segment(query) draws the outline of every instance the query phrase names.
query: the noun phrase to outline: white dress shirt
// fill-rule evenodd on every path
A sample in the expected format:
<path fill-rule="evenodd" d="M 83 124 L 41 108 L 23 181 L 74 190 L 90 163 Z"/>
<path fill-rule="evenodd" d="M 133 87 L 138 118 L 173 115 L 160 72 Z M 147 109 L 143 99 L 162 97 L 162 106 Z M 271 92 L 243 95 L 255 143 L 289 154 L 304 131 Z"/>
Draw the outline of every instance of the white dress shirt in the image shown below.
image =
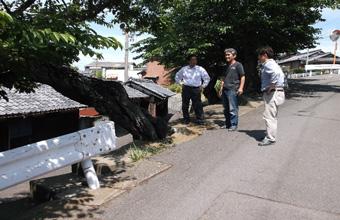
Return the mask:
<path fill-rule="evenodd" d="M 207 86 L 210 80 L 210 78 L 207 72 L 203 67 L 196 65 L 192 67 L 191 67 L 188 65 L 183 67 L 176 73 L 175 79 L 176 83 L 181 83 L 182 81 L 184 85 L 194 87 L 198 87 L 202 86 L 204 88 Z M 202 82 L 203 79 L 203 84 Z"/>

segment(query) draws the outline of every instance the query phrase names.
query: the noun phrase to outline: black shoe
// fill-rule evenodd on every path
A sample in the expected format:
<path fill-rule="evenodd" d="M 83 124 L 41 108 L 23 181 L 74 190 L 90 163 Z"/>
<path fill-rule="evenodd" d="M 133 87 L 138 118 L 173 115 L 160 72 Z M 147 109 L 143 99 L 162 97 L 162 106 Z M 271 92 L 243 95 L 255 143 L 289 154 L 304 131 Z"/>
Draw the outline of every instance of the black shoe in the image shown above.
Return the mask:
<path fill-rule="evenodd" d="M 200 119 L 198 119 L 194 122 L 199 125 L 204 125 L 205 124 L 204 120 Z"/>
<path fill-rule="evenodd" d="M 182 123 L 185 124 L 189 124 L 190 122 L 190 120 L 188 119 L 183 119 Z"/>
<path fill-rule="evenodd" d="M 237 131 L 237 126 L 230 126 L 232 127 L 228 128 L 228 131 Z"/>
<path fill-rule="evenodd" d="M 275 144 L 276 141 L 273 141 L 266 138 L 264 138 L 260 143 L 259 141 L 258 146 L 266 146 Z"/>

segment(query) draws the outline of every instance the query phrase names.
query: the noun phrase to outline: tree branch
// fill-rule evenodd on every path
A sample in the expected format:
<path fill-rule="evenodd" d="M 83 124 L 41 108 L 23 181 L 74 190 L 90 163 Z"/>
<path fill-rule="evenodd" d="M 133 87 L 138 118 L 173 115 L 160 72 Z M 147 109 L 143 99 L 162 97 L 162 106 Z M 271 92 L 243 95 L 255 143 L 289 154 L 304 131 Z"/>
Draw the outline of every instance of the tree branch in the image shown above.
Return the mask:
<path fill-rule="evenodd" d="M 13 13 L 11 11 L 3 0 L 0 0 L 4 7 L 7 13 L 9 14 Z"/>
<path fill-rule="evenodd" d="M 33 4 L 35 4 L 33 3 L 37 0 L 28 0 L 25 2 L 14 11 L 15 14 L 20 14 L 22 13 Z"/>

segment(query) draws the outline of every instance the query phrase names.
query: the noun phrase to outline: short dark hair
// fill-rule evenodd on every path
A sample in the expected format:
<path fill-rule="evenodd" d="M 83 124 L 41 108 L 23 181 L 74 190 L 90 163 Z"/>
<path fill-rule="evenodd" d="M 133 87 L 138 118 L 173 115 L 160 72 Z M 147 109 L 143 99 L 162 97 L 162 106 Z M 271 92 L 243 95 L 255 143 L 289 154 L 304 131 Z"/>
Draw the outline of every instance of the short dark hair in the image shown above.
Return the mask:
<path fill-rule="evenodd" d="M 273 49 L 269 46 L 265 46 L 257 49 L 257 53 L 258 55 L 262 55 L 266 54 L 268 57 L 269 58 L 274 58 L 274 53 Z"/>
<path fill-rule="evenodd" d="M 226 53 L 230 53 L 234 55 L 235 57 L 237 54 L 237 53 L 236 49 L 232 48 L 226 48 L 224 51 L 225 55 Z"/>
<path fill-rule="evenodd" d="M 197 59 L 197 55 L 195 54 L 191 54 L 187 56 L 187 60 L 190 61 L 192 57 L 196 57 Z"/>

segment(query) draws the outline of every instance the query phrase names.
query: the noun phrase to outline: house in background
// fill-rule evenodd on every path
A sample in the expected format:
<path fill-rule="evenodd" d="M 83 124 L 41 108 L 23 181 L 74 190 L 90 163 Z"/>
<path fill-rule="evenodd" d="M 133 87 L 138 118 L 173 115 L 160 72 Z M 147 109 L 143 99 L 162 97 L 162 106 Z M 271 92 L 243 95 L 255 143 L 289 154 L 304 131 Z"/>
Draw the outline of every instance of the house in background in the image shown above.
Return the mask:
<path fill-rule="evenodd" d="M 124 78 L 125 63 L 123 62 L 109 62 L 99 61 L 95 61 L 85 66 L 85 70 L 84 70 L 83 74 L 90 76 L 95 76 L 106 79 L 116 80 L 121 81 L 125 81 Z M 139 78 L 141 77 L 137 74 L 139 73 L 145 69 L 144 67 L 140 68 L 136 67 L 135 63 L 129 61 L 128 66 L 128 73 L 129 77 L 135 78 Z"/>
<path fill-rule="evenodd" d="M 160 64 L 159 62 L 155 60 L 152 60 L 146 64 L 146 75 L 143 77 L 146 79 L 150 79 L 157 83 L 158 84 L 163 85 L 167 85 L 171 84 L 171 72 L 175 69 L 166 69 L 164 65 Z"/>
<path fill-rule="evenodd" d="M 315 50 L 307 52 L 301 53 L 292 54 L 292 55 L 283 56 L 278 59 L 278 63 L 283 69 L 287 71 L 291 71 L 295 69 L 304 69 L 308 59 L 308 64 L 332 64 L 333 62 L 334 54 L 333 54 L 329 52 L 328 53 L 324 52 L 320 49 L 319 50 Z M 340 64 L 340 59 L 338 56 L 336 59 L 336 64 Z"/>
<path fill-rule="evenodd" d="M 4 151 L 13 148 L 66 134 L 79 130 L 79 109 L 87 107 L 62 95 L 49 86 L 41 83 L 34 93 L 19 93 L 14 90 L 16 89 L 4 89 L 7 93 L 9 101 L 0 98 L 0 151 Z"/>
<path fill-rule="evenodd" d="M 142 78 L 149 79 L 161 85 L 169 85 L 171 82 L 171 78 L 170 74 L 173 69 L 166 69 L 164 65 L 160 64 L 157 60 L 151 60 L 145 65 L 147 66 L 137 67 L 134 62 L 129 62 L 129 66 L 128 71 L 129 78 L 134 78 L 138 79 Z M 124 74 L 125 62 L 113 62 L 95 61 L 85 66 L 85 70 L 82 73 L 88 76 L 96 76 L 100 75 L 100 77 L 107 79 L 116 80 L 124 82 Z"/>

